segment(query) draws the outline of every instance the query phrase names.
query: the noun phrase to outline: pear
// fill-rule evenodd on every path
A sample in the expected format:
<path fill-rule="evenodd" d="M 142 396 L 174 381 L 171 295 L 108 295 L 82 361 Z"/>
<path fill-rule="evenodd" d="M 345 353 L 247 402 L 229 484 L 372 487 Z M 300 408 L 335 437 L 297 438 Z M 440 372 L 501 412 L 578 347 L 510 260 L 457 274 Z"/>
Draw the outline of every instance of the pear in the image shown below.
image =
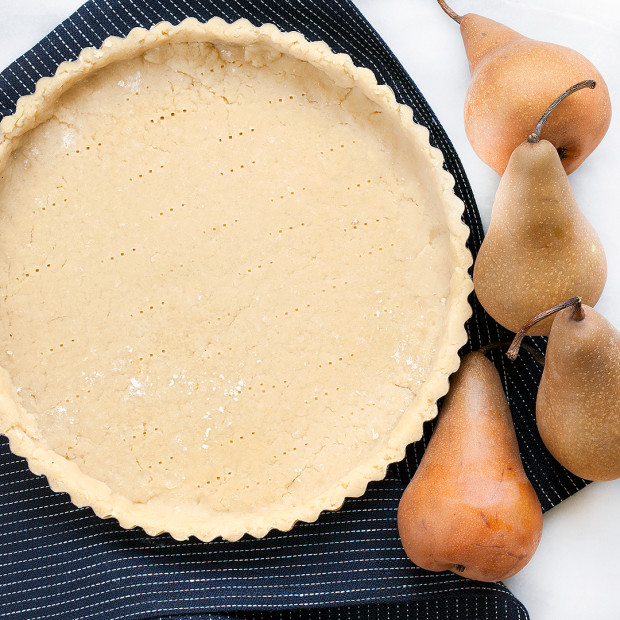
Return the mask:
<path fill-rule="evenodd" d="M 487 312 L 506 329 L 515 332 L 531 317 L 573 295 L 580 295 L 589 306 L 595 305 L 603 290 L 607 275 L 606 257 L 599 236 L 578 207 L 568 178 L 555 148 L 550 142 L 538 138 L 546 120 L 560 103 L 573 92 L 595 84 L 591 81 L 586 81 L 575 85 L 560 96 L 545 113 L 528 139 L 514 150 L 496 193 L 489 228 L 476 259 L 473 278 L 477 297 Z M 548 318 L 532 327 L 530 335 L 548 335 L 553 319 Z"/>
<path fill-rule="evenodd" d="M 556 148 L 567 174 L 578 168 L 604 137 L 611 121 L 611 103 L 607 87 L 601 75 L 591 62 L 573 49 L 554 44 L 530 39 L 497 22 L 475 14 L 458 15 L 442 0 L 438 0 L 444 11 L 459 23 L 466 53 L 470 64 L 471 80 L 466 96 L 465 109 L 465 126 L 467 135 L 476 154 L 500 175 L 504 173 L 512 153 L 558 92 L 565 90 L 570 85 L 589 78 L 594 79 L 599 86 L 592 97 L 583 93 L 565 102 L 549 124 L 546 137 Z"/>
<path fill-rule="evenodd" d="M 575 475 L 590 480 L 602 481 L 620 478 L 620 332 L 598 312 L 575 298 L 545 312 L 546 317 L 557 310 L 549 336 L 545 364 L 536 400 L 536 419 L 539 432 L 544 443 L 556 460 Z M 535 317 L 521 330 L 509 352 L 510 357 L 514 359 L 522 336 L 539 318 Z"/>
<path fill-rule="evenodd" d="M 406 554 L 416 565 L 431 571 L 449 570 L 461 576 L 487 582 L 498 581 L 512 576 L 527 564 L 537 548 L 542 532 L 542 512 L 538 498 L 523 469 L 510 411 L 499 375 L 493 364 L 479 351 L 465 356 L 458 371 L 453 377 L 435 429 L 418 469 L 402 496 L 398 511 L 398 531 Z"/>

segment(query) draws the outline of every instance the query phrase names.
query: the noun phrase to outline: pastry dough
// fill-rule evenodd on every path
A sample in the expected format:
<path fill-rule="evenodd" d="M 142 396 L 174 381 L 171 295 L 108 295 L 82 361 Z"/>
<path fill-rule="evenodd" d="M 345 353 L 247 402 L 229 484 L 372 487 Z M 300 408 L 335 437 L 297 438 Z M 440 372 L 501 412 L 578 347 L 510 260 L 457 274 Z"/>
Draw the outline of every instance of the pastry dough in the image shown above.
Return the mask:
<path fill-rule="evenodd" d="M 0 394 L 0 429 L 34 472 L 46 474 L 53 489 L 69 492 L 76 505 L 90 505 L 101 517 L 115 516 L 123 527 L 142 526 L 150 535 L 166 531 L 177 538 L 263 536 L 270 528 L 289 529 L 296 520 L 314 521 L 322 510 L 338 508 L 345 497 L 361 495 L 368 481 L 383 478 L 387 464 L 402 459 L 406 445 L 421 436 L 422 421 L 433 417 L 464 342 L 471 257 L 465 248 L 467 230 L 440 152 L 429 146 L 427 130 L 413 123 L 410 109 L 397 105 L 392 92 L 343 55 L 333 55 L 324 43 L 308 43 L 299 34 L 214 19 L 203 25 L 190 18 L 177 26 L 165 24 L 106 41 L 101 50 L 85 50 L 76 62 L 61 65 L 55 78 L 41 80 L 35 94 L 20 100 L 16 113 L 0 125 L 0 283 L 3 295 L 0 316 L 0 356 L 4 369 Z"/>

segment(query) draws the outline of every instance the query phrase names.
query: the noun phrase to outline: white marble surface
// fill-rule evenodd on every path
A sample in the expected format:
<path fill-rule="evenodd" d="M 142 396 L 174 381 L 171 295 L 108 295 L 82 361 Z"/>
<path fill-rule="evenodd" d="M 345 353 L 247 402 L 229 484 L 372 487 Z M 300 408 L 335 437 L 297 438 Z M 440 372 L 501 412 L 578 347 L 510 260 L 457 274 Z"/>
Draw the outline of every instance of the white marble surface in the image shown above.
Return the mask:
<path fill-rule="evenodd" d="M 620 616 L 620 529 L 620 484 L 620 480 L 607 483 L 594 483 L 545 515 L 543 536 L 539 549 L 530 564 L 507 583 L 527 607 L 533 620 L 617 620 Z M 499 177 L 478 160 L 467 141 L 463 127 L 462 108 L 469 75 L 457 25 L 444 15 L 434 0 L 354 0 L 359 8 L 384 38 L 416 81 L 454 143 L 469 177 L 486 227 Z M 593 61 L 607 81 L 616 111 L 620 108 L 620 7 L 615 0 L 506 0 L 452 0 L 453 8 L 459 13 L 474 12 L 496 19 L 531 37 L 573 47 Z M 597 308 L 620 329 L 620 226 L 618 190 L 620 155 L 620 118 L 616 115 L 607 136 L 597 150 L 571 178 L 580 207 L 599 232 L 607 253 L 609 269 L 607 286 Z M 27 50 L 81 4 L 81 0 L 0 0 L 0 70 Z"/>

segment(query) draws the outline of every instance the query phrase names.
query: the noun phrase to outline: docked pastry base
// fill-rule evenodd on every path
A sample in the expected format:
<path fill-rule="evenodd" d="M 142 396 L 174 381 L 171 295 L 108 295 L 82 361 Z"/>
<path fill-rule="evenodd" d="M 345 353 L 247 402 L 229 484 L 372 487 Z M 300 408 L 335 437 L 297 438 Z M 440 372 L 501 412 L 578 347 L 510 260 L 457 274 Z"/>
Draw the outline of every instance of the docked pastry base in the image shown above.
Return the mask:
<path fill-rule="evenodd" d="M 429 145 L 427 129 L 413 123 L 411 109 L 397 104 L 393 92 L 344 55 L 334 55 L 324 43 L 308 43 L 299 33 L 282 33 L 273 26 L 187 19 L 175 27 L 166 23 L 105 41 L 100 50 L 86 49 L 75 62 L 62 63 L 54 77 L 40 79 L 34 94 L 20 99 L 15 113 L 0 124 L 0 245 L 4 267 L 0 391 L 0 431 L 9 437 L 12 452 L 27 458 L 32 472 L 46 475 L 53 490 L 68 492 L 76 506 L 91 506 L 100 517 L 115 517 L 125 529 L 139 524 L 151 536 L 168 531 L 174 538 L 237 539 L 245 533 L 260 537 L 272 529 L 287 530 L 297 521 L 314 522 L 322 511 L 339 509 L 344 499 L 361 495 L 370 481 L 382 479 L 389 464 L 403 459 L 406 446 L 421 437 L 423 421 L 433 418 L 466 338 L 471 257 L 465 246 L 468 232 L 440 151 Z"/>

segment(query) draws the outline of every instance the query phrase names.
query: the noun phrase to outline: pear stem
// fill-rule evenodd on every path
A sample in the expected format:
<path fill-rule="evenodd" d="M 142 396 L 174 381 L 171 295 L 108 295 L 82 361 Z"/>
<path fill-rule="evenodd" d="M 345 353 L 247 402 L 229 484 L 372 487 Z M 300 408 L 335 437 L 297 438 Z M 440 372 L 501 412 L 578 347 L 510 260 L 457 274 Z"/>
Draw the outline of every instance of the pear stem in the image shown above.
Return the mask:
<path fill-rule="evenodd" d="M 528 143 L 538 143 L 540 140 L 540 134 L 545 124 L 549 117 L 562 101 L 575 92 L 584 88 L 594 89 L 597 83 L 593 80 L 585 80 L 572 86 L 558 97 L 548 108 L 541 117 L 534 129 L 527 139 Z"/>
<path fill-rule="evenodd" d="M 539 351 L 529 345 L 525 343 L 521 343 L 521 348 L 527 351 L 531 355 L 535 362 L 539 364 L 543 368 L 545 363 L 544 357 Z M 503 341 L 505 342 L 486 344 L 477 351 L 481 353 L 486 356 L 489 351 L 505 347 L 510 347 L 513 341 Z"/>
<path fill-rule="evenodd" d="M 585 317 L 585 312 L 581 303 L 577 303 L 579 304 L 575 304 L 572 318 L 577 321 L 582 321 Z"/>
<path fill-rule="evenodd" d="M 462 19 L 462 17 L 452 10 L 444 0 L 438 0 L 439 4 L 445 13 L 456 22 L 460 24 Z"/>
<path fill-rule="evenodd" d="M 528 330 L 533 326 L 539 322 L 561 310 L 574 306 L 575 310 L 573 316 L 577 320 L 583 320 L 585 314 L 581 305 L 581 297 L 574 297 L 547 310 L 539 314 L 527 322 L 517 333 L 506 355 L 510 359 L 514 361 L 518 355 L 519 349 L 522 345 L 522 341 Z"/>

